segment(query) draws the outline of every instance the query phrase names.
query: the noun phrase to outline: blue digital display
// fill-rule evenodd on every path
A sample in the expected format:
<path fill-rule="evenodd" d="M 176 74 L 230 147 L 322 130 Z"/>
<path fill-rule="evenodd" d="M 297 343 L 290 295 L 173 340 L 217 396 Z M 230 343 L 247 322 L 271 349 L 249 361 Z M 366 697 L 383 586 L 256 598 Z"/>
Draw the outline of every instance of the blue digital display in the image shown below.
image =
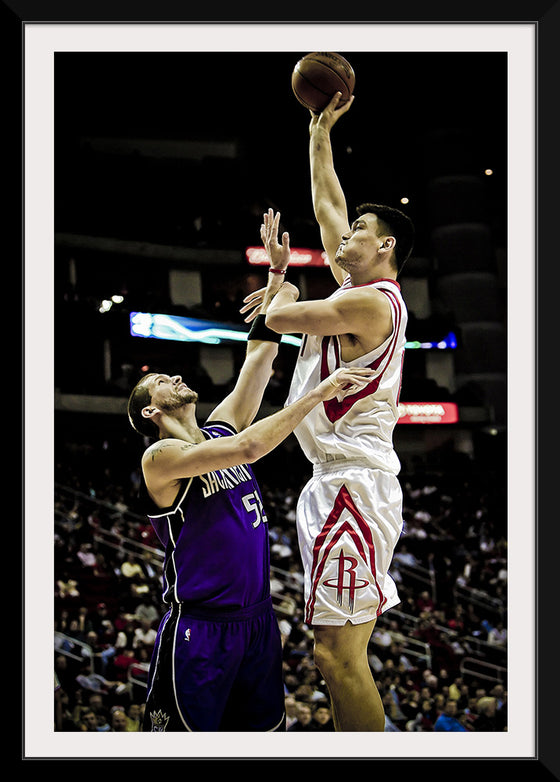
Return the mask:
<path fill-rule="evenodd" d="M 248 330 L 244 328 L 217 322 L 173 315 L 136 312 L 130 312 L 130 332 L 132 336 L 187 342 L 196 342 L 206 344 L 219 344 L 239 342 L 246 342 Z M 301 345 L 301 338 L 283 334 L 282 342 L 296 346 Z"/>
<path fill-rule="evenodd" d="M 218 322 L 173 315 L 138 312 L 130 312 L 130 332 L 133 337 L 151 338 L 167 340 L 208 344 L 228 344 L 247 341 L 248 331 L 240 326 L 228 325 Z M 405 344 L 406 349 L 453 349 L 457 347 L 457 341 L 454 332 L 449 332 L 443 339 L 429 342 L 410 341 Z M 290 335 L 282 335 L 282 343 L 288 344 L 299 347 L 301 343 L 301 338 Z"/>

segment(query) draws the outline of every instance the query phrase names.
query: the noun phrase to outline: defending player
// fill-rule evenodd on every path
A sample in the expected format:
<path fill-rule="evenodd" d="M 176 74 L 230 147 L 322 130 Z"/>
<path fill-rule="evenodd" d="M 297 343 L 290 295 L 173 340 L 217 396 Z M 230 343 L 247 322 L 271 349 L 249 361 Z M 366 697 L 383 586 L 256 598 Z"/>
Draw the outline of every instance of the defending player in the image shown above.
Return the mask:
<path fill-rule="evenodd" d="M 371 373 L 340 370 L 279 412 L 254 423 L 281 339 L 264 325 L 264 315 L 251 326 L 245 361 L 233 390 L 199 428 L 196 417 L 197 394 L 177 376 L 151 374 L 142 379 L 130 395 L 128 408 L 131 425 L 142 434 L 158 438 L 143 454 L 142 467 L 147 513 L 166 552 L 163 573 L 163 601 L 169 608 L 160 625 L 150 667 L 144 731 L 272 731 L 285 729 L 280 632 L 270 598 L 268 525 L 260 491 L 249 465 L 274 449 L 317 404 L 333 397 L 342 384 L 367 382 Z M 280 276 L 270 273 L 272 293 L 280 283 Z"/>
<path fill-rule="evenodd" d="M 413 225 L 401 211 L 380 205 L 366 204 L 358 208 L 356 219 L 349 225 L 346 201 L 333 164 L 330 132 L 337 119 L 350 108 L 351 101 L 337 110 L 338 94 L 319 116 L 312 114 L 310 129 L 310 154 L 313 204 L 331 269 L 340 286 L 327 300 L 299 302 L 297 289 L 285 281 L 267 309 L 266 324 L 276 332 L 304 334 L 287 402 L 291 404 L 337 367 L 369 367 L 375 374 L 365 388 L 344 392 L 316 407 L 294 431 L 307 458 L 313 463 L 313 476 L 303 490 L 298 503 L 297 516 L 298 537 L 305 575 L 306 622 L 313 628 L 315 660 L 330 690 L 336 731 L 384 731 L 384 710 L 367 660 L 367 647 L 377 616 L 399 602 L 396 586 L 388 571 L 402 527 L 402 492 L 397 476 L 401 466 L 393 447 L 392 435 L 397 419 L 407 313 L 396 278 L 412 249 Z M 278 244 L 279 214 L 266 213 L 261 236 L 273 263 L 288 265 L 290 237 L 285 232 Z M 243 312 L 253 309 L 248 321 L 258 312 L 265 288 L 247 297 Z"/>

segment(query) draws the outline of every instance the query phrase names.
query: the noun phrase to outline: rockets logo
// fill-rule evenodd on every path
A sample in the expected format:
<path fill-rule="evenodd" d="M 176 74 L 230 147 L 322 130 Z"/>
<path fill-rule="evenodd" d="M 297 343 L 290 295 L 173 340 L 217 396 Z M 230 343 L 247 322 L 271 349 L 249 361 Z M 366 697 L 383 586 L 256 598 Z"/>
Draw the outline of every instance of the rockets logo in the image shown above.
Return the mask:
<path fill-rule="evenodd" d="M 355 571 L 359 561 L 355 557 L 349 556 L 345 556 L 343 551 L 341 551 L 338 560 L 338 572 L 336 582 L 331 579 L 323 581 L 323 585 L 337 590 L 337 602 L 341 607 L 343 603 L 344 592 L 347 591 L 348 599 L 348 607 L 351 613 L 353 613 L 354 607 L 355 593 L 357 589 L 360 589 L 368 586 L 370 582 L 366 579 L 357 579 Z"/>
<path fill-rule="evenodd" d="M 343 484 L 336 498 L 332 509 L 321 531 L 315 539 L 311 569 L 311 589 L 306 603 L 305 620 L 307 624 L 312 624 L 317 596 L 317 590 L 320 585 L 332 589 L 336 589 L 336 599 L 339 607 L 346 603 L 349 610 L 353 612 L 358 590 L 371 586 L 377 593 L 379 601 L 377 609 L 377 616 L 381 613 L 386 600 L 377 581 L 375 555 L 375 544 L 371 529 L 358 510 L 346 486 Z M 341 544 L 343 536 L 348 536 L 352 542 L 354 556 L 349 554 L 345 554 Z M 362 564 L 366 567 L 365 574 L 370 580 L 357 577 L 356 570 Z M 330 566 L 331 562 L 335 566 L 336 572 Z"/>

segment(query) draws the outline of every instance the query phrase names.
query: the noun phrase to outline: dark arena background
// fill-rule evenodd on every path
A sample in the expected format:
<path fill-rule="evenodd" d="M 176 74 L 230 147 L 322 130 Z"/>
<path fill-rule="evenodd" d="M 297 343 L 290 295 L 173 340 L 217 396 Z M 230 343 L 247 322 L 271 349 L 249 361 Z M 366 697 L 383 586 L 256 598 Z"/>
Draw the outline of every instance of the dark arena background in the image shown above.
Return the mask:
<path fill-rule="evenodd" d="M 56 53 L 55 58 L 55 376 L 54 663 L 62 694 L 55 731 L 84 731 L 83 712 L 94 705 L 98 730 L 137 730 L 146 692 L 147 665 L 161 612 L 159 579 L 163 554 L 137 504 L 140 456 L 146 444 L 129 426 L 125 406 L 130 389 L 148 370 L 182 375 L 200 394 L 200 421 L 231 388 L 244 357 L 242 298 L 266 282 L 266 267 L 259 264 L 260 223 L 268 207 L 279 210 L 297 256 L 287 275 L 306 299 L 328 296 L 335 282 L 322 261 L 320 237 L 312 211 L 308 155 L 308 114 L 291 93 L 290 75 L 302 52 L 268 53 Z M 508 582 L 506 350 L 507 261 L 506 102 L 506 53 L 399 53 L 343 52 L 356 72 L 355 104 L 332 131 L 335 165 L 350 206 L 367 200 L 401 207 L 416 222 L 416 246 L 399 279 L 410 313 L 401 397 L 401 417 L 394 435 L 404 496 L 404 527 L 391 570 L 403 602 L 379 619 L 370 643 L 370 664 L 385 704 L 388 731 L 431 732 L 448 696 L 456 700 L 459 719 L 469 731 L 507 731 L 507 602 Z M 313 662 L 311 632 L 302 620 L 301 569 L 293 518 L 296 499 L 311 470 L 293 437 L 253 467 L 265 496 L 271 547 L 273 596 L 283 636 L 287 702 L 304 711 L 329 699 Z M 284 404 L 298 346 L 283 342 L 260 416 Z"/>

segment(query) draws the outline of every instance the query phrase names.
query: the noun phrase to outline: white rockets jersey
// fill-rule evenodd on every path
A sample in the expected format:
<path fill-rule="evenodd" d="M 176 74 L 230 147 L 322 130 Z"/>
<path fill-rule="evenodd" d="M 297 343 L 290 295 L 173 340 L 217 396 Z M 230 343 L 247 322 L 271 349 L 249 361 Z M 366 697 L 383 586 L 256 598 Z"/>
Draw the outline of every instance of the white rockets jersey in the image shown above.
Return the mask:
<path fill-rule="evenodd" d="M 337 397 L 316 406 L 295 429 L 295 434 L 306 457 L 314 464 L 341 459 L 366 459 L 371 466 L 397 474 L 400 469 L 400 463 L 393 447 L 392 435 L 397 420 L 408 315 L 399 284 L 392 279 L 380 279 L 367 284 L 383 292 L 391 304 L 393 327 L 391 335 L 377 348 L 350 362 L 342 362 L 339 336 L 323 336 L 304 335 L 295 368 L 286 405 L 293 402 L 315 387 L 338 367 L 372 367 L 375 371 L 374 379 L 358 391 L 341 392 Z M 327 300 L 342 296 L 352 288 L 349 275 L 342 285 Z"/>

